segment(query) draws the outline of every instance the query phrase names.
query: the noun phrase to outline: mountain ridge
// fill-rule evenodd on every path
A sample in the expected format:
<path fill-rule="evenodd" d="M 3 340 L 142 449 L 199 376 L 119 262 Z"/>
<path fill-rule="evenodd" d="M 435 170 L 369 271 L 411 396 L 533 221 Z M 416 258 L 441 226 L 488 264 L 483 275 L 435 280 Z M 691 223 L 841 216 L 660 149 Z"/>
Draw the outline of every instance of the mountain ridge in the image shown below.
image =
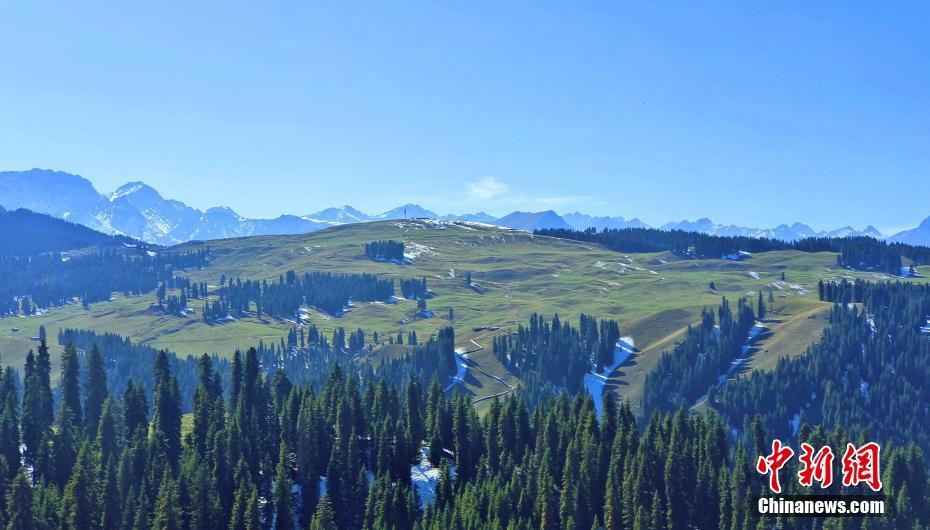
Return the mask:
<path fill-rule="evenodd" d="M 531 230 L 544 228 L 591 229 L 595 230 L 651 227 L 640 219 L 617 216 L 594 216 L 577 211 L 561 215 L 551 210 L 536 212 L 514 212 L 498 218 L 485 212 L 440 215 L 417 204 L 408 203 L 377 214 L 367 214 L 347 204 L 304 215 L 283 214 L 271 219 L 254 219 L 243 217 L 229 207 L 217 206 L 202 211 L 177 200 L 166 198 L 155 188 L 139 180 L 129 181 L 106 195 L 99 193 L 88 178 L 62 171 L 33 169 L 25 171 L 0 171 L 0 203 L 7 208 L 22 208 L 68 220 L 108 234 L 123 235 L 163 245 L 172 245 L 188 241 L 257 235 L 305 233 L 340 224 L 419 217 L 485 223 L 521 230 Z M 759 228 L 715 223 L 707 216 L 693 221 L 685 220 L 668 222 L 658 227 L 665 230 L 684 230 L 724 236 L 762 237 L 790 241 L 811 237 L 866 236 L 913 244 L 930 245 L 930 216 L 915 228 L 887 236 L 871 225 L 862 230 L 847 226 L 831 230 L 818 231 L 799 221 L 770 228 Z"/>

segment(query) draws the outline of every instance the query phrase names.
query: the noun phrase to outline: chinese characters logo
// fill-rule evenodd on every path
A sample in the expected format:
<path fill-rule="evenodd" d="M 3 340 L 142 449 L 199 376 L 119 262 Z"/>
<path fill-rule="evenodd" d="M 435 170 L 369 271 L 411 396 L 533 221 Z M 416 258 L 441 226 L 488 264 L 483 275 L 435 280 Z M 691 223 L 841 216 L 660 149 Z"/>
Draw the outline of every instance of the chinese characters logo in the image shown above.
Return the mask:
<path fill-rule="evenodd" d="M 882 487 L 880 475 L 880 445 L 871 441 L 858 448 L 849 442 L 842 458 L 842 486 L 850 487 L 865 483 L 872 491 L 879 492 Z M 806 443 L 802 443 L 800 459 L 801 467 L 798 473 L 798 481 L 803 486 L 811 488 L 816 481 L 822 490 L 833 484 L 833 469 L 834 455 L 831 447 L 823 446 L 818 450 Z M 769 477 L 769 489 L 776 494 L 781 494 L 782 488 L 778 472 L 791 460 L 795 453 L 793 449 L 776 439 L 772 443 L 771 454 L 759 456 L 756 465 L 756 471 Z"/>

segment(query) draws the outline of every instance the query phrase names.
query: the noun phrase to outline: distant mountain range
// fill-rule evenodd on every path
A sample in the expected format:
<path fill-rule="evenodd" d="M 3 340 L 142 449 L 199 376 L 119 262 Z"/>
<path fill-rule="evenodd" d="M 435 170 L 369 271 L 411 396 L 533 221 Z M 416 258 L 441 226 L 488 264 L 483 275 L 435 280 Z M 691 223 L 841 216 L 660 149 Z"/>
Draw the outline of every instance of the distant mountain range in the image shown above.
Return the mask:
<path fill-rule="evenodd" d="M 551 210 L 540 212 L 515 212 L 499 218 L 483 212 L 460 215 L 440 215 L 415 204 L 406 204 L 376 215 L 367 214 L 347 205 L 329 208 L 305 215 L 282 215 L 273 219 L 252 219 L 243 217 L 228 207 L 215 207 L 202 211 L 178 201 L 164 198 L 158 191 L 142 182 L 128 182 L 109 195 L 99 194 L 90 181 L 80 176 L 58 171 L 34 169 L 26 171 L 0 172 L 0 205 L 8 209 L 22 208 L 68 220 L 108 234 L 123 235 L 163 245 L 171 245 L 191 240 L 205 240 L 255 235 L 307 233 L 340 224 L 420 217 L 494 224 L 520 230 L 553 229 L 596 229 L 637 228 L 650 226 L 637 218 L 593 216 L 578 212 L 560 215 Z M 715 235 L 763 237 L 792 241 L 808 237 L 868 236 L 893 241 L 930 246 L 930 216 L 917 227 L 887 237 L 871 225 L 860 231 L 848 226 L 828 231 L 816 231 L 804 223 L 783 224 L 769 229 L 717 224 L 707 218 L 666 223 L 660 229 L 694 231 Z"/>
<path fill-rule="evenodd" d="M 662 230 L 676 230 L 691 231 L 724 236 L 741 236 L 776 239 L 788 241 L 793 241 L 809 237 L 846 237 L 867 236 L 881 239 L 885 237 L 881 232 L 871 225 L 860 231 L 848 226 L 828 231 L 816 231 L 806 224 L 796 222 L 791 225 L 782 224 L 772 228 L 762 228 L 743 227 L 735 225 L 723 225 L 717 224 L 707 218 L 702 218 L 695 221 L 689 221 L 671 222 L 661 226 Z"/>

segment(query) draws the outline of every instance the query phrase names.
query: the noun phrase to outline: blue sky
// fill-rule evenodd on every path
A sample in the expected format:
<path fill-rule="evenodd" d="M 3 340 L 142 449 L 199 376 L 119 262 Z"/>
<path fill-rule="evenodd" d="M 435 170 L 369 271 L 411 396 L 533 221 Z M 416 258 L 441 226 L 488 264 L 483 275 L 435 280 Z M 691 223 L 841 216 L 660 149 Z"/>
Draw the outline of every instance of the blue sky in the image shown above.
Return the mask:
<path fill-rule="evenodd" d="M 82 174 L 106 193 L 125 181 L 142 179 L 169 196 L 201 208 L 223 204 L 251 217 L 310 212 L 344 202 L 373 213 L 410 201 L 441 212 L 536 210 L 634 216 L 652 223 L 708 216 L 719 222 L 759 226 L 802 220 L 818 228 L 873 224 L 886 231 L 915 225 L 930 213 L 927 189 L 930 161 L 930 3 L 746 3 L 468 2 L 316 3 L 300 2 L 148 3 L 6 4 L 0 26 L 0 169 L 52 168 Z"/>

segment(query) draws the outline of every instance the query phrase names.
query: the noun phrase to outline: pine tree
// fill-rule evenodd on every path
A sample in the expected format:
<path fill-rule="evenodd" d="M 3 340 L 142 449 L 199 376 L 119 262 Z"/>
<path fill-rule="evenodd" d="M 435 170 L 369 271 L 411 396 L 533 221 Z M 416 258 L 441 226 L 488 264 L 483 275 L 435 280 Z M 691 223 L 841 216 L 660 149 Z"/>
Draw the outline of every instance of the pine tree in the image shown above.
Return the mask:
<path fill-rule="evenodd" d="M 107 466 L 102 487 L 102 492 L 100 526 L 103 530 L 119 530 L 122 526 L 121 499 L 118 482 L 118 475 L 114 457 L 110 458 Z"/>
<path fill-rule="evenodd" d="M 152 530 L 177 530 L 182 527 L 180 524 L 179 495 L 176 484 L 172 479 L 169 470 L 166 469 L 163 476 L 156 499 L 155 508 L 155 516 L 152 525 Z"/>
<path fill-rule="evenodd" d="M 81 530 L 96 527 L 99 519 L 98 503 L 100 498 L 97 488 L 97 481 L 98 473 L 93 451 L 90 445 L 85 443 L 80 450 L 77 460 L 71 471 L 71 477 L 66 486 L 62 500 L 62 517 L 63 530 Z"/>
<path fill-rule="evenodd" d="M 83 426 L 82 415 L 81 393 L 80 382 L 80 366 L 75 347 L 73 343 L 69 343 L 65 348 L 62 354 L 61 359 L 62 370 L 61 375 L 62 408 L 67 407 L 70 411 L 71 420 L 77 426 Z"/>
<path fill-rule="evenodd" d="M 0 453 L 5 459 L 7 464 L 6 469 L 5 481 L 12 480 L 19 471 L 21 458 L 20 447 L 20 436 L 18 412 L 18 394 L 12 368 L 7 367 L 3 377 L 4 396 L 0 402 L 0 443 Z"/>
<path fill-rule="evenodd" d="M 153 369 L 153 377 L 154 381 L 153 390 L 154 399 L 153 416 L 153 434 L 164 441 L 167 461 L 176 467 L 180 455 L 181 405 L 177 379 L 172 376 L 166 352 L 162 350 L 157 353 Z"/>
<path fill-rule="evenodd" d="M 294 524 L 292 501 L 292 482 L 290 469 L 288 467 L 288 462 L 289 456 L 286 452 L 286 447 L 282 444 L 276 472 L 274 504 L 276 512 L 275 523 L 276 530 L 293 530 Z"/>
<path fill-rule="evenodd" d="M 84 413 L 87 432 L 92 435 L 97 432 L 100 416 L 104 402 L 108 396 L 106 372 L 103 356 L 95 343 L 89 355 L 87 367 L 87 381 L 85 392 Z"/>
<path fill-rule="evenodd" d="M 31 482 L 26 473 L 25 469 L 21 469 L 13 481 L 11 487 L 6 509 L 8 520 L 5 530 L 20 530 L 37 528 L 33 511 L 33 492 Z"/>
<path fill-rule="evenodd" d="M 44 414 L 46 396 L 51 394 L 50 388 L 42 388 L 43 381 L 36 357 L 30 349 L 27 357 L 24 369 L 24 385 L 21 426 L 23 449 L 23 457 L 26 464 L 34 466 L 37 460 L 41 441 L 46 437 L 51 426 L 50 422 L 46 423 Z"/>
<path fill-rule="evenodd" d="M 117 407 L 116 403 L 111 396 L 108 396 L 104 402 L 96 431 L 96 444 L 100 454 L 101 463 L 106 463 L 112 458 L 117 458 L 119 449 L 119 424 L 117 414 Z"/>
<path fill-rule="evenodd" d="M 311 530 L 337 530 L 332 505 L 329 500 L 328 496 L 324 495 L 320 499 L 317 505 L 310 527 Z"/>
<path fill-rule="evenodd" d="M 250 493 L 247 507 L 244 516 L 245 530 L 261 530 L 260 513 L 259 498 L 257 488 L 253 485 Z"/>
<path fill-rule="evenodd" d="M 137 432 L 147 430 L 148 418 L 148 401 L 144 389 L 135 385 L 132 379 L 129 379 L 126 386 L 123 396 L 123 407 L 124 423 L 126 430 L 126 437 L 131 440 Z"/>
<path fill-rule="evenodd" d="M 60 488 L 64 488 L 72 477 L 72 469 L 75 465 L 78 454 L 78 446 L 80 437 L 79 430 L 74 419 L 73 413 L 66 403 L 62 402 L 57 431 L 51 434 L 51 444 L 47 462 L 43 461 L 43 455 L 40 455 L 37 467 L 43 474 L 48 474 L 48 478 Z"/>

